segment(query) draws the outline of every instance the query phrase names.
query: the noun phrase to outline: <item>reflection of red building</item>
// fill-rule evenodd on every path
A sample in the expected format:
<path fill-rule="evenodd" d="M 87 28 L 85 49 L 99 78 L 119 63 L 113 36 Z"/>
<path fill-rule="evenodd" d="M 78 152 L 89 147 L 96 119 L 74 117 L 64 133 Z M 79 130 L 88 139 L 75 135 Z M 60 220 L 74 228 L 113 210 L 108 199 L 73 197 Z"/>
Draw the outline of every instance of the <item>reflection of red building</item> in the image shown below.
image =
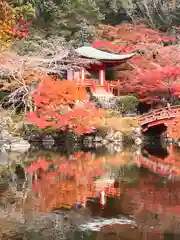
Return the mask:
<path fill-rule="evenodd" d="M 174 167 L 175 169 L 179 169 L 179 155 L 174 152 L 173 148 L 171 148 L 169 157 L 163 160 L 163 159 L 149 155 L 149 162 L 139 159 L 140 163 L 152 171 L 148 171 L 147 169 L 141 168 L 138 172 L 140 180 L 135 183 L 126 183 L 120 182 L 116 189 L 114 186 L 117 185 L 113 182 L 109 184 L 96 185 L 97 181 L 93 181 L 95 176 L 100 176 L 101 159 L 95 161 L 90 154 L 89 157 L 83 154 L 79 155 L 77 159 L 70 161 L 65 161 L 61 166 L 66 174 L 66 165 L 69 174 L 69 178 L 63 177 L 49 179 L 43 178 L 37 181 L 37 191 L 39 195 L 40 210 L 44 211 L 50 211 L 55 208 L 59 208 L 63 207 L 70 208 L 76 203 L 82 202 L 85 206 L 87 204 L 92 211 L 94 215 L 100 215 L 104 217 L 113 217 L 120 214 L 127 215 L 134 215 L 138 226 L 138 228 L 148 228 L 152 227 L 153 231 L 161 232 L 174 230 L 175 231 L 180 231 L 176 226 L 180 221 L 180 181 L 173 181 L 173 179 L 168 179 L 169 173 L 168 168 L 165 175 L 160 172 L 158 168 L 153 168 L 151 164 L 156 163 L 165 164 L 169 167 Z M 88 201 L 89 198 L 98 198 L 99 203 L 104 204 L 103 210 L 93 202 Z M 122 226 L 119 226 L 119 230 L 123 232 Z M 140 236 L 138 232 L 137 229 L 137 236 Z M 144 240 L 142 237 L 138 238 Z M 132 239 L 127 237 L 126 239 Z M 70 174 L 72 171 L 73 175 Z"/>
<path fill-rule="evenodd" d="M 31 174 L 35 174 L 36 176 L 32 183 L 32 188 L 34 192 L 38 193 L 39 199 L 39 206 L 41 210 L 45 212 L 57 208 L 71 208 L 74 204 L 79 203 L 85 206 L 87 202 L 88 198 L 98 198 L 100 203 L 104 205 L 106 201 L 106 196 L 120 196 L 120 188 L 114 188 L 114 180 L 110 184 L 105 181 L 103 185 L 99 186 L 94 180 L 95 177 L 99 177 L 105 174 L 106 172 L 103 168 L 103 164 L 104 158 L 94 159 L 94 156 L 89 153 L 84 153 L 80 152 L 71 156 L 68 161 L 64 158 L 56 159 L 52 161 L 55 167 L 52 173 L 48 171 L 49 167 L 48 162 L 44 159 L 36 161 L 29 166 L 26 170 Z M 37 171 L 39 167 L 43 168 L 44 167 L 46 171 L 38 175 Z"/>
<path fill-rule="evenodd" d="M 178 153 L 172 152 L 170 148 L 170 157 L 165 159 L 165 160 L 154 157 L 148 161 L 147 157 L 145 162 L 145 160 L 139 159 L 139 163 L 147 169 L 141 167 L 139 174 L 139 182 L 131 184 L 125 184 L 121 181 L 121 194 L 120 198 L 111 199 L 107 204 L 104 209 L 104 211 L 107 216 L 111 216 L 111 212 L 117 215 L 119 214 L 128 215 L 134 215 L 135 220 L 137 224 L 138 229 L 132 230 L 134 239 L 146 239 L 144 236 L 149 237 L 148 239 L 164 239 L 164 232 L 173 233 L 180 233 L 179 224 L 180 226 L 180 181 L 175 181 L 174 177 L 173 179 L 168 179 L 169 173 L 167 168 L 171 168 L 176 170 L 179 169 L 179 164 L 178 160 L 180 160 Z M 130 236 L 130 229 L 129 231 L 129 235 L 124 232 L 124 226 L 113 226 L 115 236 L 119 230 L 120 232 L 118 236 L 123 236 L 119 239 L 132 239 Z M 167 170 L 165 174 L 157 168 L 157 164 L 160 163 L 163 165 L 166 161 Z M 101 235 L 100 239 L 107 238 L 108 240 L 108 232 L 110 232 L 107 227 Z M 152 169 L 152 164 L 156 164 L 156 168 Z M 127 226 L 127 230 L 131 228 L 131 226 Z M 174 161 L 170 160 L 174 156 Z"/>
<path fill-rule="evenodd" d="M 86 202 L 88 201 L 88 198 L 99 198 L 99 200 L 100 204 L 104 205 L 106 201 L 106 199 L 105 201 L 106 196 L 120 196 L 120 192 L 112 186 L 102 188 L 97 190 L 95 184 L 91 183 L 77 184 L 76 180 L 65 180 L 57 181 L 57 180 L 49 182 L 48 180 L 44 179 L 35 184 L 37 184 L 38 184 L 38 189 L 36 185 L 36 191 L 38 190 L 40 198 L 39 197 L 40 203 L 40 210 L 44 212 L 48 211 L 52 211 L 53 209 L 60 208 L 71 208 L 74 204 L 79 203 L 80 203 L 84 206 L 86 206 Z"/>
<path fill-rule="evenodd" d="M 119 224 L 104 227 L 99 234 L 99 239 L 119 239 L 133 239 L 137 240 L 152 239 L 164 239 L 163 235 L 166 232 L 171 232 L 180 233 L 179 225 L 180 223 L 180 182 L 174 182 L 170 181 L 166 183 L 161 181 L 161 177 L 154 173 L 151 173 L 145 169 L 141 169 L 139 179 L 139 183 L 135 185 L 133 184 L 125 184 L 121 183 L 121 194 L 120 198 L 108 198 L 107 202 L 104 208 L 103 212 L 96 213 L 96 215 L 100 214 L 104 217 L 113 217 L 122 214 L 126 216 L 133 215 L 137 226 L 138 227 L 134 228 L 130 225 L 117 225 Z"/>

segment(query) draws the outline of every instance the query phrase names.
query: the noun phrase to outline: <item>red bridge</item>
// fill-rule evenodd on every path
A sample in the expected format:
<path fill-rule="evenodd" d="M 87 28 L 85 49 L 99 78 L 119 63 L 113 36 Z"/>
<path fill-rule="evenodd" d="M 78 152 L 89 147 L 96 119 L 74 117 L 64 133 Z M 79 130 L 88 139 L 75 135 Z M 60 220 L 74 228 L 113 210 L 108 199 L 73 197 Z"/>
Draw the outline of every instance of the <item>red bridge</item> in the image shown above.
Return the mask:
<path fill-rule="evenodd" d="M 176 105 L 174 106 L 168 107 L 151 111 L 148 113 L 141 115 L 139 122 L 143 132 L 147 131 L 150 127 L 156 126 L 162 124 L 163 124 L 166 126 L 167 126 L 167 122 L 168 120 L 172 120 L 174 118 L 180 117 L 180 105 Z"/>

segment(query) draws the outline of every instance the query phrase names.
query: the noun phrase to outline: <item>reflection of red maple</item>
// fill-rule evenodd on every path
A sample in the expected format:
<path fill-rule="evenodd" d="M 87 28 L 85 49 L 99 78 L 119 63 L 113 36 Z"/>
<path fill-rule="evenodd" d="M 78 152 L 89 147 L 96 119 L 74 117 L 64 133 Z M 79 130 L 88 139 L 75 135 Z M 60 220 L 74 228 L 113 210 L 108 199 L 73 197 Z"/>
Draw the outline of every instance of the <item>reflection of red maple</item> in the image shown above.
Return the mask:
<path fill-rule="evenodd" d="M 133 214 L 137 214 L 148 211 L 156 213 L 160 213 L 163 217 L 172 214 L 180 214 L 179 202 L 180 196 L 179 192 L 180 186 L 179 182 L 175 182 L 170 181 L 164 184 L 160 181 L 160 176 L 149 172 L 150 173 L 141 173 L 141 176 L 139 184 L 136 188 L 129 186 L 124 186 L 123 191 L 124 195 L 124 199 L 122 199 L 123 205 L 123 209 L 121 209 L 123 213 Z M 133 201 L 134 204 L 128 210 L 130 203 Z"/>
<path fill-rule="evenodd" d="M 74 204 L 78 202 L 86 203 L 88 197 L 95 197 L 100 196 L 100 190 L 104 191 L 106 195 L 120 195 L 120 191 L 112 186 L 105 186 L 101 188 L 103 189 L 96 188 L 96 184 L 94 182 L 94 178 L 103 175 L 106 170 L 102 170 L 102 166 L 104 158 L 95 159 L 93 155 L 89 153 L 78 152 L 70 156 L 68 160 L 63 156 L 59 158 L 52 160 L 47 160 L 41 157 L 40 160 L 32 161 L 30 166 L 26 168 L 26 172 L 30 174 L 33 173 L 40 177 L 33 181 L 33 191 L 39 193 L 40 199 L 40 211 L 50 211 L 54 208 L 61 207 L 70 207 Z"/>
<path fill-rule="evenodd" d="M 44 171 L 48 170 L 49 166 L 48 162 L 42 157 L 37 161 L 36 162 L 32 162 L 32 164 L 26 169 L 28 173 L 32 173 L 36 172 L 40 169 L 42 169 Z"/>
<path fill-rule="evenodd" d="M 51 127 L 64 130 L 68 128 L 73 130 L 79 134 L 91 132 L 98 124 L 100 119 L 103 115 L 102 111 L 95 108 L 93 104 L 87 103 L 76 105 L 77 101 L 82 101 L 87 100 L 87 96 L 83 88 L 78 88 L 73 82 L 69 81 L 65 81 L 55 80 L 50 77 L 44 77 L 36 89 L 33 95 L 34 102 L 37 110 L 33 111 L 28 114 L 28 120 L 33 123 L 37 125 L 41 128 Z"/>

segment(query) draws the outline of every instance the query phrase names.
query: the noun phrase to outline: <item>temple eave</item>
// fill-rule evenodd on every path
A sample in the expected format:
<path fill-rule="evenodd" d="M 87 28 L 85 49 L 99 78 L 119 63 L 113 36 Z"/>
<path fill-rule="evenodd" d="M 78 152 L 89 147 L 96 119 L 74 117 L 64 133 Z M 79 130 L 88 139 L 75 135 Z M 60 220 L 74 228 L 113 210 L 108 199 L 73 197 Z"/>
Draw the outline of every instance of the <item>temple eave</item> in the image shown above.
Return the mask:
<path fill-rule="evenodd" d="M 131 58 L 135 55 L 135 53 L 125 54 L 116 54 L 103 51 L 99 50 L 89 46 L 83 46 L 85 47 L 81 47 L 77 49 L 76 48 L 76 53 L 80 56 L 84 58 L 92 59 L 103 62 L 121 62 L 127 60 Z"/>

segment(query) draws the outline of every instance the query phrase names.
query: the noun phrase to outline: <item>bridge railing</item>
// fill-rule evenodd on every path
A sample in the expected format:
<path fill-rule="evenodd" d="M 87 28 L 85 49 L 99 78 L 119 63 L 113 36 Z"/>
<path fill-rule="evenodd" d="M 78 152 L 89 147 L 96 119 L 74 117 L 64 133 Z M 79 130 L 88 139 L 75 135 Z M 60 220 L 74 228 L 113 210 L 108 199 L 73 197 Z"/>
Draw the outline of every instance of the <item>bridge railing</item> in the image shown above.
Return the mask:
<path fill-rule="evenodd" d="M 175 105 L 173 106 L 167 107 L 159 109 L 154 110 L 142 115 L 141 116 L 139 120 L 139 122 L 141 126 L 155 121 L 157 120 L 168 119 L 166 118 L 180 117 L 180 105 Z"/>

